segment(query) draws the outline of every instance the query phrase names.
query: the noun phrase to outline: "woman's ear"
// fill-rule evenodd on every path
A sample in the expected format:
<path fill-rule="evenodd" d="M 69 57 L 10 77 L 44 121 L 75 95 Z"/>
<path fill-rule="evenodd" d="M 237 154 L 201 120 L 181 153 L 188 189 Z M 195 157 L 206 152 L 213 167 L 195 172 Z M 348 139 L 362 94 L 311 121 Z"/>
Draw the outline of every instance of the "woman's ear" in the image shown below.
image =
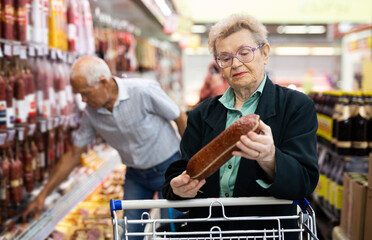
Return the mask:
<path fill-rule="evenodd" d="M 267 65 L 268 63 L 269 56 L 270 52 L 270 48 L 271 49 L 269 44 L 268 43 L 266 44 L 262 47 L 262 52 L 264 59 L 264 64 Z"/>

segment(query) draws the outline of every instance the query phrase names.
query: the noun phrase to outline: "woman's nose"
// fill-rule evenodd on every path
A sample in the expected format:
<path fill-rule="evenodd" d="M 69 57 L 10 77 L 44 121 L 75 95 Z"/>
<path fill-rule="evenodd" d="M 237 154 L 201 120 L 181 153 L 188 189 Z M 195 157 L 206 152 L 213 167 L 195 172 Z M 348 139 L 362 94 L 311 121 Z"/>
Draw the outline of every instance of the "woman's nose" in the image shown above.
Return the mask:
<path fill-rule="evenodd" d="M 232 67 L 234 68 L 239 66 L 243 63 L 236 57 L 235 56 L 232 60 Z"/>

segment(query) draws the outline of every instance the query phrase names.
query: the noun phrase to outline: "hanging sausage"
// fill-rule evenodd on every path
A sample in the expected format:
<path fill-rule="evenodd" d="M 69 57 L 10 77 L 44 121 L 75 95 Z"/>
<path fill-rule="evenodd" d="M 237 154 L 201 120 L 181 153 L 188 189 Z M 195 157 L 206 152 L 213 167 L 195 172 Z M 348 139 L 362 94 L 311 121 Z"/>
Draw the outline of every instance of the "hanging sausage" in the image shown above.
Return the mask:
<path fill-rule="evenodd" d="M 10 148 L 9 150 L 10 166 L 10 190 L 11 198 L 12 202 L 18 204 L 21 202 L 22 198 L 22 171 L 22 163 L 19 159 L 17 153 L 15 157 L 14 158 L 13 152 Z"/>
<path fill-rule="evenodd" d="M 78 18 L 79 18 L 76 0 L 69 0 L 67 4 L 67 12 L 68 32 L 68 50 L 72 52 L 73 52 L 76 50 L 77 30 Z"/>
<path fill-rule="evenodd" d="M 24 42 L 27 40 L 26 33 L 27 22 L 27 17 L 26 0 L 15 0 L 16 4 L 16 9 L 15 28 L 16 32 L 15 30 L 16 39 L 19 41 Z"/>
<path fill-rule="evenodd" d="M 31 143 L 31 147 L 32 163 L 34 175 L 34 180 L 37 182 L 39 182 L 41 178 L 40 169 L 38 165 L 38 150 L 37 146 L 34 139 L 33 141 L 32 139 Z"/>
<path fill-rule="evenodd" d="M 28 110 L 26 101 L 25 97 L 26 95 L 26 91 L 24 79 L 24 74 L 20 73 L 17 78 L 15 85 L 15 89 L 14 90 L 16 102 L 15 101 L 16 115 L 16 123 L 27 123 Z"/>
<path fill-rule="evenodd" d="M 34 188 L 34 174 L 33 163 L 33 159 L 32 155 L 30 151 L 29 144 L 28 140 L 26 140 L 23 145 L 23 149 L 22 147 L 23 153 L 23 180 L 25 188 L 27 192 L 31 192 Z"/>
<path fill-rule="evenodd" d="M 14 40 L 14 12 L 15 4 L 14 0 L 3 0 L 2 3 L 2 9 L 3 7 L 2 13 L 3 11 L 2 18 L 2 37 L 7 40 Z"/>

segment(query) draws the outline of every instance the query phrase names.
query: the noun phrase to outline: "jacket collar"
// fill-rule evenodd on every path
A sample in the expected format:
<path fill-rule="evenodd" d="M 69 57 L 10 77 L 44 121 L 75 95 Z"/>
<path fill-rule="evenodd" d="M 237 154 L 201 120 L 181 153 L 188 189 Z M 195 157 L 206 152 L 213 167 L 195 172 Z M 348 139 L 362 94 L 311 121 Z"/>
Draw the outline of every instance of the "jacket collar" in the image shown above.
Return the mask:
<path fill-rule="evenodd" d="M 268 78 L 267 78 L 259 103 L 255 112 L 255 114 L 260 115 L 260 119 L 264 121 L 265 120 L 270 118 L 276 115 L 276 97 L 275 86 L 272 81 Z"/>
<path fill-rule="evenodd" d="M 272 117 L 276 115 L 276 107 L 275 98 L 276 100 L 275 91 L 275 86 L 271 80 L 267 76 L 265 85 L 261 95 L 259 103 L 255 112 L 255 114 L 260 115 L 260 120 L 265 120 Z M 227 110 L 216 98 L 217 106 L 213 111 L 206 119 L 206 123 L 212 128 L 220 133 L 225 129 L 226 123 L 226 118 Z"/>

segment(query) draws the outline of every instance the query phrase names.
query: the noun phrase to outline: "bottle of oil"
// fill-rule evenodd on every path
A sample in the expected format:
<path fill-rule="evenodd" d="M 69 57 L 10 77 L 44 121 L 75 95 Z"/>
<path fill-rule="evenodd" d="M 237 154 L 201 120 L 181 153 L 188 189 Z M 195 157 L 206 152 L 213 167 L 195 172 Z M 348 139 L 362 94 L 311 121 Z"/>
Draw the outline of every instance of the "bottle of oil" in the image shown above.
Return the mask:
<path fill-rule="evenodd" d="M 353 95 L 347 92 L 344 92 L 342 96 L 338 99 L 338 104 L 340 104 L 340 110 L 341 114 L 342 115 L 338 116 L 337 123 L 336 135 L 337 139 L 336 148 L 336 152 L 341 155 L 350 155 L 351 153 L 351 148 L 352 144 L 351 139 L 351 125 L 352 127 L 350 116 L 350 96 L 352 96 Z"/>
<path fill-rule="evenodd" d="M 368 156 L 368 147 L 367 130 L 367 126 L 368 118 L 365 106 L 363 97 L 361 92 L 356 92 L 352 97 L 350 108 L 352 110 L 350 111 L 351 119 L 350 117 L 352 128 L 351 134 L 352 146 L 352 155 L 361 156 Z"/>

